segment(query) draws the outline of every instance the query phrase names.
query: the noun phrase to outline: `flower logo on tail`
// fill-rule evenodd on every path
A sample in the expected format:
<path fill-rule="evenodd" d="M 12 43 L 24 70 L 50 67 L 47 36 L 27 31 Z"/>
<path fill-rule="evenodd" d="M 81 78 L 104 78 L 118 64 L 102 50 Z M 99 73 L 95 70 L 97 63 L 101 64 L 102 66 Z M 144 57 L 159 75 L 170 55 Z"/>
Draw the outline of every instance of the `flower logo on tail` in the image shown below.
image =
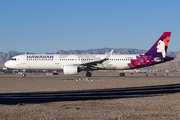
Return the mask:
<path fill-rule="evenodd" d="M 157 52 L 162 54 L 162 57 L 166 57 L 166 52 L 165 47 L 168 47 L 170 37 L 168 36 L 164 38 L 162 38 L 159 40 L 156 48 L 157 48 Z"/>

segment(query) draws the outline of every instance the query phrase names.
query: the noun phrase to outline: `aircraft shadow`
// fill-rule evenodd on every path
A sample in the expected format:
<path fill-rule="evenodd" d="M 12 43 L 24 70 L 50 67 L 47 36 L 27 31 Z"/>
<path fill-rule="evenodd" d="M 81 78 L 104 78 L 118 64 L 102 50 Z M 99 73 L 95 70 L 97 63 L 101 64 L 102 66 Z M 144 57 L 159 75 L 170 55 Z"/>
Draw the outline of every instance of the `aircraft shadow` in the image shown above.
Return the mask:
<path fill-rule="evenodd" d="M 167 94 L 171 94 L 180 92 L 180 84 L 170 84 L 166 85 L 162 85 L 148 86 L 137 87 L 117 88 L 100 89 L 82 90 L 62 91 L 39 92 L 35 92 L 17 93 L 0 93 L 0 104 L 12 105 L 19 104 L 24 104 L 43 103 L 52 102 L 71 101 L 77 101 L 96 100 L 102 100 L 115 99 L 122 98 L 120 99 L 127 98 L 147 97 L 159 96 Z"/>

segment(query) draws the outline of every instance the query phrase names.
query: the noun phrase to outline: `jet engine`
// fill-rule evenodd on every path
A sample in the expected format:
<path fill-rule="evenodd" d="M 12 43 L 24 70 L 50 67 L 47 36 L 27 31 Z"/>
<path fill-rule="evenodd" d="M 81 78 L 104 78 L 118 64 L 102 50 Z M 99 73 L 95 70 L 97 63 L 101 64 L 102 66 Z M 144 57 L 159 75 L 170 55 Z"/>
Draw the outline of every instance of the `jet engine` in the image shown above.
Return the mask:
<path fill-rule="evenodd" d="M 65 65 L 64 64 L 63 69 L 64 74 L 77 74 L 79 71 L 80 73 L 80 71 L 79 67 L 72 65 Z"/>

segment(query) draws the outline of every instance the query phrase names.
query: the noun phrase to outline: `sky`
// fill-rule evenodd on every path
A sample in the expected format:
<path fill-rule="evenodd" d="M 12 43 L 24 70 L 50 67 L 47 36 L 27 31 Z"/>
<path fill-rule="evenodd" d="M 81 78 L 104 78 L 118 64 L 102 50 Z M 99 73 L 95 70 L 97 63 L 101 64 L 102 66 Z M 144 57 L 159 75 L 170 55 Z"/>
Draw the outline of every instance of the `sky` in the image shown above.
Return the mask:
<path fill-rule="evenodd" d="M 15 50 L 20 52 L 43 53 L 51 53 L 60 50 L 85 50 L 89 49 L 112 48 L 118 49 L 121 48 L 127 48 L 147 50 L 153 45 L 163 32 L 172 32 L 168 49 L 168 51 L 180 51 L 180 6 L 180 1 L 178 0 L 105 0 L 0 0 L 0 52 L 7 52 L 11 50 Z"/>

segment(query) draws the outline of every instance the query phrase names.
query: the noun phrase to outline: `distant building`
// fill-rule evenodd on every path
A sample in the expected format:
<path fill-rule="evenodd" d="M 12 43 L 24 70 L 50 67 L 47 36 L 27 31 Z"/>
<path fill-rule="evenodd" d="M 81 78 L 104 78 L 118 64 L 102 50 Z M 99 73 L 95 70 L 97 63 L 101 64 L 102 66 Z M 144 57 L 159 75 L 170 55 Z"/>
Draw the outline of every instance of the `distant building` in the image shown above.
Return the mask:
<path fill-rule="evenodd" d="M 5 67 L 2 69 L 7 71 L 7 68 Z"/>

